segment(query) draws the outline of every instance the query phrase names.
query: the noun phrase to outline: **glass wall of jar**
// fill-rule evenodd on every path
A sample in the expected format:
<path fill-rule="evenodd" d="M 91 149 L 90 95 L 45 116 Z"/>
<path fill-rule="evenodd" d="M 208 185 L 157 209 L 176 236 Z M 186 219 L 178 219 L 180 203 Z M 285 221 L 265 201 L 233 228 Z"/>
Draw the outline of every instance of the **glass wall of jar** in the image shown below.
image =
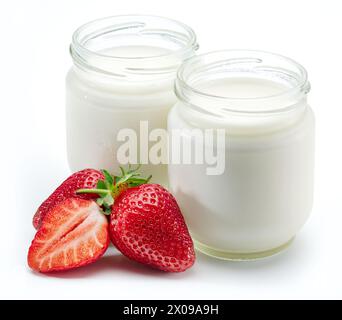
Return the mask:
<path fill-rule="evenodd" d="M 313 195 L 314 145 L 314 118 L 312 110 L 307 103 L 307 94 L 310 88 L 305 69 L 297 63 L 283 56 L 257 51 L 233 50 L 215 52 L 194 57 L 186 61 L 179 69 L 175 89 L 179 100 L 171 110 L 168 119 L 168 127 L 172 142 L 173 137 L 171 133 L 173 129 L 183 130 L 183 135 L 189 135 L 192 129 L 224 129 L 225 140 L 224 145 L 219 146 L 204 140 L 204 152 L 213 149 L 214 154 L 224 155 L 224 170 L 219 174 L 208 175 L 207 168 L 214 165 L 206 163 L 204 157 L 202 163 L 195 163 L 193 159 L 191 164 L 173 163 L 169 164 L 169 178 L 170 188 L 180 205 L 198 249 L 210 255 L 225 259 L 252 259 L 270 255 L 287 247 L 308 218 L 312 205 Z M 191 135 L 192 148 L 194 148 L 194 139 Z"/>

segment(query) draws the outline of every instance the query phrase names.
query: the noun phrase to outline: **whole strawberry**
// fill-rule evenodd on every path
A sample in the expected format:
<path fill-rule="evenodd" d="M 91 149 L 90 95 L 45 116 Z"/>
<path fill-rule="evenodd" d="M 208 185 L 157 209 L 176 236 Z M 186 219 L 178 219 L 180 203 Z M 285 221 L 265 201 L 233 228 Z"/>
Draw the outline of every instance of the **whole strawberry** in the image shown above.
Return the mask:
<path fill-rule="evenodd" d="M 194 265 L 195 257 L 194 246 L 182 214 L 176 200 L 166 189 L 159 185 L 147 183 L 149 179 L 143 179 L 136 173 L 136 169 L 125 172 L 122 168 L 122 176 L 113 178 L 106 173 L 102 188 L 89 191 L 96 192 L 101 195 L 97 203 L 107 208 L 107 212 L 111 209 L 110 218 L 109 235 L 114 245 L 127 257 L 138 262 L 169 272 L 182 272 Z M 78 192 L 89 192 L 88 190 L 79 190 Z"/>
<path fill-rule="evenodd" d="M 73 174 L 62 183 L 38 208 L 33 218 L 33 226 L 37 229 L 39 229 L 45 216 L 49 210 L 64 200 L 73 197 L 84 199 L 93 199 L 97 197 L 92 194 L 80 194 L 78 195 L 74 192 L 79 189 L 89 189 L 97 187 L 97 181 L 104 179 L 104 176 L 101 172 L 94 169 L 84 169 Z"/>
<path fill-rule="evenodd" d="M 110 221 L 110 236 L 113 243 L 123 254 L 132 259 L 142 263 L 150 265 L 165 271 L 181 272 L 187 269 L 193 265 L 195 258 L 193 243 L 183 217 L 174 197 L 165 189 L 161 186 L 157 184 L 144 184 L 137 187 L 128 189 L 117 198 L 113 206 Z"/>

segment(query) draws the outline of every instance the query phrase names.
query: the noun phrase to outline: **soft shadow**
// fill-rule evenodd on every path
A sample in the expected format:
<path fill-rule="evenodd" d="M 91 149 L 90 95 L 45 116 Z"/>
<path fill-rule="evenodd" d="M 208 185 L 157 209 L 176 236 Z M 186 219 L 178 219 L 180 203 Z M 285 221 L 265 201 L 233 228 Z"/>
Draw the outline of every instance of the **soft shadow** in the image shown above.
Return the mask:
<path fill-rule="evenodd" d="M 94 263 L 77 269 L 65 271 L 57 272 L 53 272 L 44 274 L 40 273 L 33 273 L 37 276 L 42 277 L 48 277 L 68 279 L 82 278 L 86 278 L 103 274 L 110 275 L 118 275 L 123 273 L 127 273 L 158 278 L 177 279 L 184 279 L 184 277 L 188 277 L 192 274 L 191 269 L 185 272 L 181 273 L 174 273 L 166 272 L 156 269 L 150 267 L 136 262 L 129 259 L 119 253 L 116 253 L 104 256 L 100 259 Z"/>
<path fill-rule="evenodd" d="M 309 241 L 308 237 L 298 236 L 288 248 L 274 255 L 260 259 L 247 261 L 239 261 L 219 260 L 211 257 L 196 250 L 197 260 L 198 263 L 208 265 L 214 268 L 218 268 L 222 270 L 232 270 L 249 273 L 251 271 L 255 271 L 259 270 L 266 271 L 281 269 L 281 270 L 294 267 L 300 265 L 301 269 L 305 269 L 308 264 L 312 264 L 312 253 L 314 249 Z"/>

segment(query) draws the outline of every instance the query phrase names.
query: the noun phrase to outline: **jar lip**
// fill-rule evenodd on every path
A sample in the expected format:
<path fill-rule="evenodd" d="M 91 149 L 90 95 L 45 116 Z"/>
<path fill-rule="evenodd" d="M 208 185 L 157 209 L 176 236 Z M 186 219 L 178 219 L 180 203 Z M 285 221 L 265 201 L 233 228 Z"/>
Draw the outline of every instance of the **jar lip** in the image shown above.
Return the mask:
<path fill-rule="evenodd" d="M 92 20 L 82 25 L 75 30 L 72 36 L 71 53 L 73 49 L 79 53 L 83 53 L 99 57 L 116 60 L 122 61 L 143 60 L 149 60 L 158 58 L 162 58 L 179 54 L 185 53 L 190 50 L 196 50 L 198 47 L 196 35 L 192 28 L 185 24 L 177 20 L 172 19 L 161 16 L 155 15 L 130 14 L 128 15 L 119 15 L 109 16 Z M 107 21 L 109 22 L 108 26 L 110 26 L 110 21 L 116 19 L 127 19 L 127 23 L 132 22 L 139 22 L 139 20 L 152 19 L 158 19 L 165 22 L 169 22 L 180 27 L 184 29 L 188 36 L 188 38 L 185 46 L 183 46 L 177 50 L 170 50 L 170 52 L 151 56 L 135 57 L 117 56 L 105 54 L 88 48 L 82 43 L 80 41 L 80 34 L 90 27 L 98 23 Z"/>
<path fill-rule="evenodd" d="M 202 98 L 208 100 L 209 99 L 224 103 L 239 103 L 261 102 L 278 99 L 291 95 L 302 94 L 304 95 L 310 91 L 310 86 L 306 69 L 300 64 L 294 60 L 285 56 L 267 51 L 244 49 L 232 49 L 228 50 L 219 50 L 197 55 L 186 60 L 180 67 L 177 72 L 175 90 L 177 95 L 181 100 L 185 96 L 179 91 L 186 91 L 197 96 L 200 100 Z M 258 56 L 264 55 L 287 63 L 291 65 L 298 70 L 298 80 L 296 84 L 276 94 L 270 95 L 251 97 L 234 97 L 218 95 L 205 92 L 188 83 L 185 75 L 193 67 L 198 63 L 202 66 L 206 66 L 206 62 L 201 64 L 201 61 L 217 55 L 237 56 L 236 57 L 237 64 L 241 59 L 253 59 Z M 244 112 L 251 113 L 270 112 L 283 110 L 287 110 L 292 106 L 288 106 L 285 108 L 275 108 L 271 111 L 261 110 L 240 110 L 225 108 L 225 110 L 242 113 Z M 215 62 L 223 62 L 231 59 L 234 64 L 234 58 L 220 58 L 222 59 Z M 199 72 L 194 69 L 193 73 Z"/>

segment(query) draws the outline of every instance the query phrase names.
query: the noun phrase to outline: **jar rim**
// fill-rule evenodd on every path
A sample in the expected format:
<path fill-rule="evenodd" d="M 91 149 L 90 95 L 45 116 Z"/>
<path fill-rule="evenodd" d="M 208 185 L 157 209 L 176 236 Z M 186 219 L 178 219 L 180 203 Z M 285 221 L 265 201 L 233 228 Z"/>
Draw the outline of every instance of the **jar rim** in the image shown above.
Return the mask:
<path fill-rule="evenodd" d="M 72 36 L 72 41 L 70 47 L 70 54 L 75 62 L 84 66 L 86 65 L 89 58 L 96 59 L 102 62 L 101 66 L 103 67 L 104 62 L 113 61 L 111 62 L 126 64 L 124 69 L 128 68 L 130 64 L 137 62 L 142 62 L 147 64 L 147 69 L 152 68 L 154 63 L 159 59 L 164 62 L 171 57 L 178 56 L 183 59 L 189 58 L 198 47 L 196 35 L 192 28 L 179 21 L 156 15 L 148 15 L 132 14 L 130 15 L 122 15 L 110 16 L 93 20 L 82 25 L 76 29 Z M 167 50 L 159 54 L 138 56 L 122 56 L 113 54 L 109 54 L 92 49 L 87 45 L 89 40 L 93 40 L 103 35 L 107 36 L 109 33 L 120 32 L 125 32 L 127 29 L 130 33 L 135 30 L 142 36 L 155 33 L 163 36 L 163 40 L 166 44 L 168 41 L 179 44 L 178 48 Z M 167 66 L 161 73 L 175 72 L 178 69 L 179 63 Z M 95 66 L 86 66 L 93 70 L 115 75 L 115 72 L 109 72 L 103 68 L 98 68 Z M 148 27 L 151 23 L 155 27 L 145 30 L 143 29 Z M 165 36 L 170 35 L 170 40 Z M 119 75 L 123 70 L 119 70 Z"/>
<path fill-rule="evenodd" d="M 294 60 L 285 56 L 267 51 L 244 49 L 231 49 L 229 50 L 219 50 L 197 55 L 188 59 L 182 64 L 178 70 L 176 79 L 175 88 L 176 94 L 178 98 L 190 104 L 192 103 L 189 98 L 189 94 L 196 96 L 197 100 L 203 99 L 203 102 L 210 100 L 215 101 L 219 104 L 223 104 L 226 111 L 244 113 L 260 113 L 285 111 L 296 106 L 296 104 L 278 107 L 267 110 L 260 108 L 256 110 L 250 110 L 242 108 L 232 108 L 226 107 L 227 102 L 233 104 L 247 105 L 252 102 L 261 102 L 259 103 L 269 102 L 281 99 L 285 97 L 296 96 L 296 100 L 299 100 L 307 94 L 310 90 L 310 86 L 306 69 L 300 64 Z M 264 62 L 262 57 L 271 58 L 275 61 L 284 62 L 295 69 L 297 73 L 291 71 L 291 76 L 296 78 L 296 83 L 292 86 L 285 89 L 278 93 L 269 95 L 252 97 L 233 97 L 214 94 L 202 91 L 191 84 L 187 78 L 190 75 L 199 72 L 198 65 L 205 71 L 210 70 L 210 63 L 206 63 L 205 60 L 213 59 L 215 68 L 224 67 L 235 63 L 248 62 L 257 64 Z M 279 71 L 286 73 L 286 69 L 280 68 Z"/>

